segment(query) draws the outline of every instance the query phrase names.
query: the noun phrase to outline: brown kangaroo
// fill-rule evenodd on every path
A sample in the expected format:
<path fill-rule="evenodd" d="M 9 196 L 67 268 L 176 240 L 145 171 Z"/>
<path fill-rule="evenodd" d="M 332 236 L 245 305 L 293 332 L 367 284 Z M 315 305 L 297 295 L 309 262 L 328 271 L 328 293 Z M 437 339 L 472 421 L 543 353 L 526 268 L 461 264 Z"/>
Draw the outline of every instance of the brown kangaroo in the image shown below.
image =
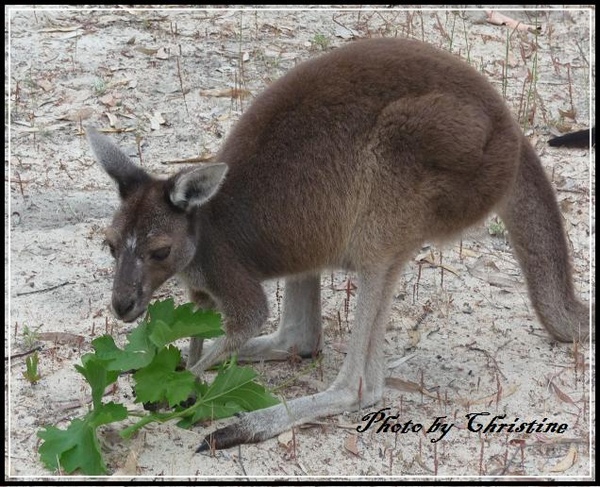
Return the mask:
<path fill-rule="evenodd" d="M 358 296 L 352 340 L 340 374 L 326 391 L 242 416 L 236 424 L 215 431 L 198 449 L 229 447 L 240 443 L 261 441 L 308 420 L 372 405 L 382 398 L 384 383 L 383 341 L 394 287 L 402 266 L 424 241 L 449 239 L 495 210 L 505 222 L 538 317 L 555 339 L 562 341 L 584 340 L 589 336 L 590 309 L 575 297 L 566 238 L 555 195 L 539 160 L 498 93 L 484 77 L 455 56 L 414 40 L 379 39 L 355 42 L 297 66 L 258 96 L 236 125 L 217 156 L 219 163 L 186 169 L 167 179 L 156 179 L 137 166 L 106 137 L 91 129 L 87 133 L 95 157 L 118 185 L 122 203 L 105 237 L 117 263 L 111 304 L 117 317 L 130 322 L 145 311 L 154 291 L 174 273 L 183 277 L 196 304 L 222 311 L 226 333 L 201 355 L 202 343 L 193 339 L 187 366 L 197 374 L 236 351 L 246 360 L 285 359 L 290 351 L 311 356 L 321 345 L 320 271 L 337 267 L 358 273 Z M 276 333 L 257 337 L 267 316 L 267 300 L 260 281 L 286 276 L 282 320 Z"/>

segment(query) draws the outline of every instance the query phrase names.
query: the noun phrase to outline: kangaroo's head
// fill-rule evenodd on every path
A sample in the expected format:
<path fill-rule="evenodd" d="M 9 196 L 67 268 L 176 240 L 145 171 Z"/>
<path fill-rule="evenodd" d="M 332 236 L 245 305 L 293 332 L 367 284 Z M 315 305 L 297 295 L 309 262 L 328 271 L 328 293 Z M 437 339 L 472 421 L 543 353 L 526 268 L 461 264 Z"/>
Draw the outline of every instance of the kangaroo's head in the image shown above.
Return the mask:
<path fill-rule="evenodd" d="M 115 214 L 111 225 L 107 228 L 105 241 L 115 259 L 115 273 L 112 296 L 112 308 L 118 318 L 128 322 L 136 319 L 145 311 L 155 290 L 169 278 L 183 271 L 190 265 L 197 251 L 197 240 L 194 215 L 217 191 L 224 178 L 227 168 L 226 164 L 213 164 L 182 171 L 168 179 L 157 179 L 138 166 L 107 137 L 100 134 L 93 128 L 87 128 L 87 136 L 95 157 L 112 179 L 116 181 L 122 204 Z"/>

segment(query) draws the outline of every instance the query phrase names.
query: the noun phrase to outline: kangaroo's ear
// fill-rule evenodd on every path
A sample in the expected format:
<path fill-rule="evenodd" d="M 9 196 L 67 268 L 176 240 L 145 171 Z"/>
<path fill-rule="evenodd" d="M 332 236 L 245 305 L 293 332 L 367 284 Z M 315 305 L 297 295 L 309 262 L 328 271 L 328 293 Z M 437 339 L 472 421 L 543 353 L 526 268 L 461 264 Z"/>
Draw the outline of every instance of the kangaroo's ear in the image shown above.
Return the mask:
<path fill-rule="evenodd" d="M 130 158 L 108 137 L 100 134 L 94 127 L 86 127 L 86 132 L 87 138 L 96 159 L 102 166 L 111 178 L 117 182 L 120 196 L 124 199 L 143 183 L 152 179 L 144 170 L 132 162 Z"/>
<path fill-rule="evenodd" d="M 184 210 L 188 210 L 202 205 L 215 195 L 225 178 L 228 168 L 225 163 L 215 163 L 217 164 L 204 165 L 189 171 L 183 171 L 173 177 L 171 189 L 169 194 L 171 202 L 176 206 Z"/>

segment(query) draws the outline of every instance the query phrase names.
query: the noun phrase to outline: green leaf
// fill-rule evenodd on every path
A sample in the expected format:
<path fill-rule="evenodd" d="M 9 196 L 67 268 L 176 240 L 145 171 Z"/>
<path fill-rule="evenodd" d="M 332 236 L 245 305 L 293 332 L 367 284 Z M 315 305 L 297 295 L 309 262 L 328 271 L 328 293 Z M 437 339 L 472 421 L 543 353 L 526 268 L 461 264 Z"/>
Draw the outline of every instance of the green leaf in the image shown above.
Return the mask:
<path fill-rule="evenodd" d="M 39 357 L 37 352 L 34 352 L 31 356 L 26 358 L 26 372 L 23 372 L 23 376 L 32 384 L 36 384 L 41 378 L 41 376 L 38 372 Z"/>
<path fill-rule="evenodd" d="M 250 411 L 265 408 L 279 403 L 278 399 L 272 395 L 261 385 L 253 381 L 257 373 L 248 367 L 240 367 L 235 364 L 231 364 L 226 367 L 221 367 L 216 378 L 193 408 L 194 413 L 190 424 L 207 419 L 218 419 L 228 417 L 240 411 Z"/>
<path fill-rule="evenodd" d="M 221 325 L 221 316 L 214 311 L 201 309 L 194 311 L 194 305 L 191 303 L 177 307 L 172 314 L 162 301 L 159 313 L 150 313 L 152 318 L 150 325 L 151 330 L 149 336 L 150 339 L 156 347 L 161 348 L 167 344 L 184 337 L 193 337 L 211 338 L 224 334 Z M 155 317 L 157 314 L 161 318 Z"/>
<path fill-rule="evenodd" d="M 111 371 L 107 370 L 107 362 L 98 358 L 96 355 L 88 353 L 82 356 L 82 366 L 75 365 L 76 370 L 84 376 L 90 385 L 92 392 L 93 407 L 98 410 L 102 405 L 102 397 L 107 386 L 115 382 L 119 375 L 117 371 Z"/>
<path fill-rule="evenodd" d="M 180 351 L 175 346 L 170 346 L 160 351 L 149 365 L 138 371 L 133 376 L 136 383 L 136 402 L 155 402 L 166 400 L 171 407 L 187 399 L 194 390 L 195 376 L 187 370 L 181 371 L 175 370 L 181 359 Z"/>
<path fill-rule="evenodd" d="M 192 414 L 183 417 L 183 419 L 177 423 L 177 426 L 185 429 L 189 429 L 195 424 L 201 421 L 222 419 L 230 417 L 237 413 L 247 411 L 242 406 L 236 403 L 232 402 L 224 404 L 215 401 L 207 404 L 202 402 L 195 406 Z"/>
<path fill-rule="evenodd" d="M 47 426 L 45 430 L 38 432 L 38 436 L 44 441 L 39 450 L 42 462 L 52 471 L 62 470 L 67 473 L 71 473 L 80 468 L 84 474 L 95 475 L 105 474 L 107 470 L 102 457 L 94 429 L 86 420 L 74 419 L 66 430 L 61 430 L 52 426 Z"/>
<path fill-rule="evenodd" d="M 241 406 L 246 411 L 261 409 L 275 405 L 279 403 L 279 400 L 268 392 L 263 386 L 255 382 L 249 382 L 232 390 L 225 396 L 229 404 L 232 402 Z"/>
<path fill-rule="evenodd" d="M 55 471 L 61 470 L 67 473 L 71 473 L 78 469 L 86 475 L 101 475 L 106 473 L 107 469 L 102 457 L 100 446 L 96 434 L 96 429 L 99 425 L 122 420 L 127 417 L 127 410 L 122 405 L 111 402 L 96 409 L 87 414 L 83 419 L 74 419 L 66 430 L 61 430 L 53 426 L 48 426 L 43 430 L 39 431 L 38 436 L 44 441 L 39 449 L 41 459 L 48 469 Z"/>
<path fill-rule="evenodd" d="M 256 377 L 257 373 L 248 367 L 240 367 L 234 364 L 232 364 L 226 367 L 224 366 L 220 368 L 218 374 L 212 383 L 211 383 L 202 399 L 205 402 L 213 401 L 225 397 L 237 388 L 238 388 L 251 381 Z"/>
<path fill-rule="evenodd" d="M 117 421 L 122 421 L 128 417 L 128 410 L 121 404 L 115 403 L 111 401 L 110 403 L 102 404 L 100 408 L 96 408 L 89 417 L 90 424 L 95 427 Z"/>
<path fill-rule="evenodd" d="M 162 321 L 167 323 L 171 323 L 174 321 L 175 311 L 174 301 L 171 297 L 162 301 L 156 301 L 148 306 L 148 313 L 150 317 L 149 322 L 158 321 Z"/>
<path fill-rule="evenodd" d="M 128 337 L 128 342 L 123 351 L 119 349 L 110 335 L 104 335 L 96 339 L 92 343 L 97 357 L 108 362 L 107 369 L 120 371 L 135 370 L 144 367 L 150 363 L 156 354 L 156 347 L 151 341 L 148 336 L 148 323 L 142 323 L 131 332 Z"/>

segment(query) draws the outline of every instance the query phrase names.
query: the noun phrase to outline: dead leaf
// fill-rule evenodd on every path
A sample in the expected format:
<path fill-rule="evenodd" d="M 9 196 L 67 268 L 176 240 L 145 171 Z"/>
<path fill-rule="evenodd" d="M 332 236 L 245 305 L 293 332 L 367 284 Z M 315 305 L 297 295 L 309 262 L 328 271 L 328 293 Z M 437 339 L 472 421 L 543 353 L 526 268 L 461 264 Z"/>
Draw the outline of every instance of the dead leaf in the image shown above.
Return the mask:
<path fill-rule="evenodd" d="M 427 466 L 424 462 L 420 454 L 418 454 L 415 456 L 415 460 L 417 464 L 427 472 L 432 473 L 434 473 L 434 471 Z"/>
<path fill-rule="evenodd" d="M 115 106 L 117 102 L 113 96 L 112 94 L 108 94 L 99 98 L 99 101 L 104 104 L 113 107 Z"/>
<path fill-rule="evenodd" d="M 300 57 L 300 53 L 296 52 L 282 52 L 280 56 L 280 59 L 286 61 L 288 60 L 293 61 Z M 273 79 L 269 78 L 267 79 L 271 80 Z"/>
<path fill-rule="evenodd" d="M 29 122 L 21 120 L 16 120 L 12 123 L 15 125 L 18 125 L 31 128 L 32 126 L 33 125 Z"/>
<path fill-rule="evenodd" d="M 472 276 L 482 280 L 493 286 L 504 288 L 518 288 L 523 286 L 523 283 L 513 279 L 499 275 L 501 272 L 498 268 L 495 263 L 484 256 L 480 256 L 473 266 L 466 266 L 469 273 Z"/>
<path fill-rule="evenodd" d="M 435 262 L 435 258 L 433 254 L 433 252 L 430 248 L 427 250 L 419 254 L 415 257 L 415 261 L 418 262 L 426 262 L 432 264 L 436 263 Z"/>
<path fill-rule="evenodd" d="M 394 369 L 416 356 L 416 353 L 412 353 L 414 354 L 409 354 L 404 356 L 397 359 L 390 359 L 387 364 L 387 367 L 389 370 Z"/>
<path fill-rule="evenodd" d="M 572 467 L 576 463 L 578 458 L 578 454 L 576 446 L 572 444 L 570 447 L 568 452 L 565 457 L 561 460 L 553 467 L 548 470 L 551 472 L 563 472 L 567 470 Z"/>
<path fill-rule="evenodd" d="M 151 126 L 151 130 L 158 130 L 160 129 L 160 125 L 164 125 L 166 122 L 165 120 L 160 112 L 155 112 L 152 114 L 145 114 L 148 119 L 149 119 Z"/>
<path fill-rule="evenodd" d="M 99 132 L 104 133 L 115 133 L 132 132 L 136 130 L 134 127 L 127 127 L 125 128 L 116 128 L 98 129 Z M 79 134 L 83 136 L 83 133 Z"/>
<path fill-rule="evenodd" d="M 445 270 L 452 273 L 453 274 L 458 276 L 459 275 L 459 271 L 453 267 L 447 264 L 437 264 L 438 267 L 440 267 Z"/>
<path fill-rule="evenodd" d="M 306 376 L 298 378 L 298 382 L 319 392 L 321 392 L 327 389 L 327 383 L 323 381 L 310 377 Z"/>
<path fill-rule="evenodd" d="M 444 264 L 436 263 L 434 254 L 431 249 L 427 251 L 420 254 L 415 258 L 416 262 L 421 263 L 427 263 L 435 267 L 440 267 L 456 275 L 459 275 L 459 273 L 456 269 L 451 266 Z"/>
<path fill-rule="evenodd" d="M 46 80 L 40 80 L 35 83 L 40 87 L 46 92 L 47 92 L 53 89 L 54 85 L 50 82 Z"/>
<path fill-rule="evenodd" d="M 265 29 L 283 33 L 284 30 L 288 31 L 288 32 L 293 30 L 293 28 L 291 27 L 286 26 L 282 25 L 277 25 L 270 23 L 266 22 L 262 24 L 261 29 Z"/>
<path fill-rule="evenodd" d="M 289 430 L 280 434 L 278 437 L 278 443 L 283 447 L 287 449 L 289 449 L 292 444 L 293 440 L 293 434 L 292 430 Z"/>
<path fill-rule="evenodd" d="M 498 396 L 497 392 L 489 395 L 482 398 L 477 399 L 471 398 L 458 398 L 454 400 L 456 402 L 464 406 L 470 406 L 483 404 L 487 404 L 497 399 Z M 518 384 L 512 384 L 502 390 L 502 398 L 504 399 L 512 395 L 518 390 L 519 386 Z"/>
<path fill-rule="evenodd" d="M 360 456 L 357 443 L 358 441 L 358 436 L 356 435 L 351 434 L 346 437 L 346 438 L 344 442 L 344 448 L 356 456 Z"/>
<path fill-rule="evenodd" d="M 58 27 L 45 28 L 37 30 L 38 33 L 49 32 L 71 32 L 76 31 L 82 28 L 82 27 L 78 25 L 79 26 L 68 26 L 62 27 L 58 26 Z"/>
<path fill-rule="evenodd" d="M 561 401 L 571 404 L 575 405 L 575 401 L 562 391 L 560 389 L 557 385 L 552 382 L 549 383 L 549 384 L 551 388 Z"/>
<path fill-rule="evenodd" d="M 572 120 L 575 120 L 576 118 L 576 111 L 573 109 L 568 110 L 564 110 L 558 109 L 559 114 L 564 118 L 568 118 Z"/>
<path fill-rule="evenodd" d="M 338 341 L 334 341 L 333 343 L 332 341 L 331 347 L 336 351 L 340 353 L 344 353 L 344 354 L 348 353 L 348 346 L 347 342 Z"/>
<path fill-rule="evenodd" d="M 107 89 L 112 89 L 123 86 L 127 86 L 131 81 L 131 79 L 127 78 L 123 78 L 125 79 L 122 79 L 110 82 L 106 85 Z M 113 71 L 112 67 L 110 71 Z"/>
<path fill-rule="evenodd" d="M 571 121 L 562 120 L 562 121 L 557 122 L 555 126 L 550 128 L 550 134 L 557 137 L 563 135 L 566 133 L 573 131 L 574 127 L 573 126 L 573 122 Z"/>
<path fill-rule="evenodd" d="M 360 35 L 358 31 L 342 25 L 337 25 L 335 29 L 334 35 L 341 38 L 346 40 L 360 37 Z"/>
<path fill-rule="evenodd" d="M 70 112 L 57 119 L 60 120 L 65 120 L 77 122 L 80 122 L 89 118 L 94 114 L 94 109 L 90 107 L 84 107 L 78 110 Z"/>
<path fill-rule="evenodd" d="M 157 59 L 165 60 L 169 59 L 170 56 L 166 48 L 162 47 L 157 51 L 156 56 Z"/>
<path fill-rule="evenodd" d="M 114 128 L 120 128 L 122 127 L 121 123 L 115 115 L 109 112 L 104 112 L 104 116 L 105 114 L 109 120 L 109 125 Z"/>
<path fill-rule="evenodd" d="M 71 32 L 57 38 L 55 39 L 60 40 L 66 40 L 81 36 L 84 33 L 81 31 L 77 31 L 75 32 Z"/>
<path fill-rule="evenodd" d="M 559 204 L 562 213 L 565 214 L 569 213 L 572 211 L 574 204 L 570 199 L 563 199 Z"/>
<path fill-rule="evenodd" d="M 239 98 L 243 99 L 251 95 L 251 93 L 249 90 L 238 88 L 228 88 L 224 89 L 214 89 L 200 90 L 199 93 L 202 96 L 222 97 Z"/>
<path fill-rule="evenodd" d="M 18 132 L 31 133 L 35 133 L 39 132 L 43 130 L 45 132 L 58 130 L 63 128 L 69 125 L 68 123 L 61 123 L 53 125 L 40 127 L 15 127 L 16 131 Z"/>
<path fill-rule="evenodd" d="M 135 476 L 139 475 L 138 468 L 138 460 L 139 454 L 145 442 L 145 432 L 140 432 L 138 436 L 132 444 L 131 449 L 124 462 L 122 466 L 115 471 L 111 476 Z"/>
<path fill-rule="evenodd" d="M 357 427 L 361 426 L 362 423 L 350 423 L 343 421 L 339 416 L 338 421 L 336 426 L 339 428 L 343 429 L 347 429 L 355 431 L 357 430 Z"/>
<path fill-rule="evenodd" d="M 78 347 L 82 346 L 85 340 L 84 336 L 78 335 L 72 333 L 62 332 L 47 332 L 43 333 L 38 333 L 37 336 L 40 341 L 47 341 L 59 344 L 73 345 Z"/>
<path fill-rule="evenodd" d="M 455 250 L 461 253 L 463 257 L 477 257 L 479 254 L 469 249 L 463 247 L 461 250 L 459 246 L 455 246 Z"/>
<path fill-rule="evenodd" d="M 402 392 L 414 393 L 415 392 L 421 393 L 427 395 L 431 397 L 436 397 L 423 388 L 420 384 L 413 382 L 394 377 L 389 377 L 385 379 L 385 385 L 392 388 Z"/>
<path fill-rule="evenodd" d="M 487 22 L 494 25 L 502 25 L 512 29 L 534 33 L 540 33 L 542 29 L 541 26 L 536 26 L 525 24 L 521 22 L 506 16 L 495 11 L 490 10 L 486 12 L 487 18 Z"/>
<path fill-rule="evenodd" d="M 421 334 L 419 330 L 415 329 L 408 329 L 407 332 L 409 339 L 409 346 L 412 348 L 416 347 L 418 343 L 419 343 L 421 338 Z"/>
<path fill-rule="evenodd" d="M 155 55 L 158 51 L 158 49 L 148 48 L 141 46 L 136 46 L 135 49 L 136 50 L 144 54 L 149 55 Z"/>
<path fill-rule="evenodd" d="M 126 43 L 127 45 L 131 45 L 135 44 L 136 37 L 134 36 L 130 38 Z"/>

